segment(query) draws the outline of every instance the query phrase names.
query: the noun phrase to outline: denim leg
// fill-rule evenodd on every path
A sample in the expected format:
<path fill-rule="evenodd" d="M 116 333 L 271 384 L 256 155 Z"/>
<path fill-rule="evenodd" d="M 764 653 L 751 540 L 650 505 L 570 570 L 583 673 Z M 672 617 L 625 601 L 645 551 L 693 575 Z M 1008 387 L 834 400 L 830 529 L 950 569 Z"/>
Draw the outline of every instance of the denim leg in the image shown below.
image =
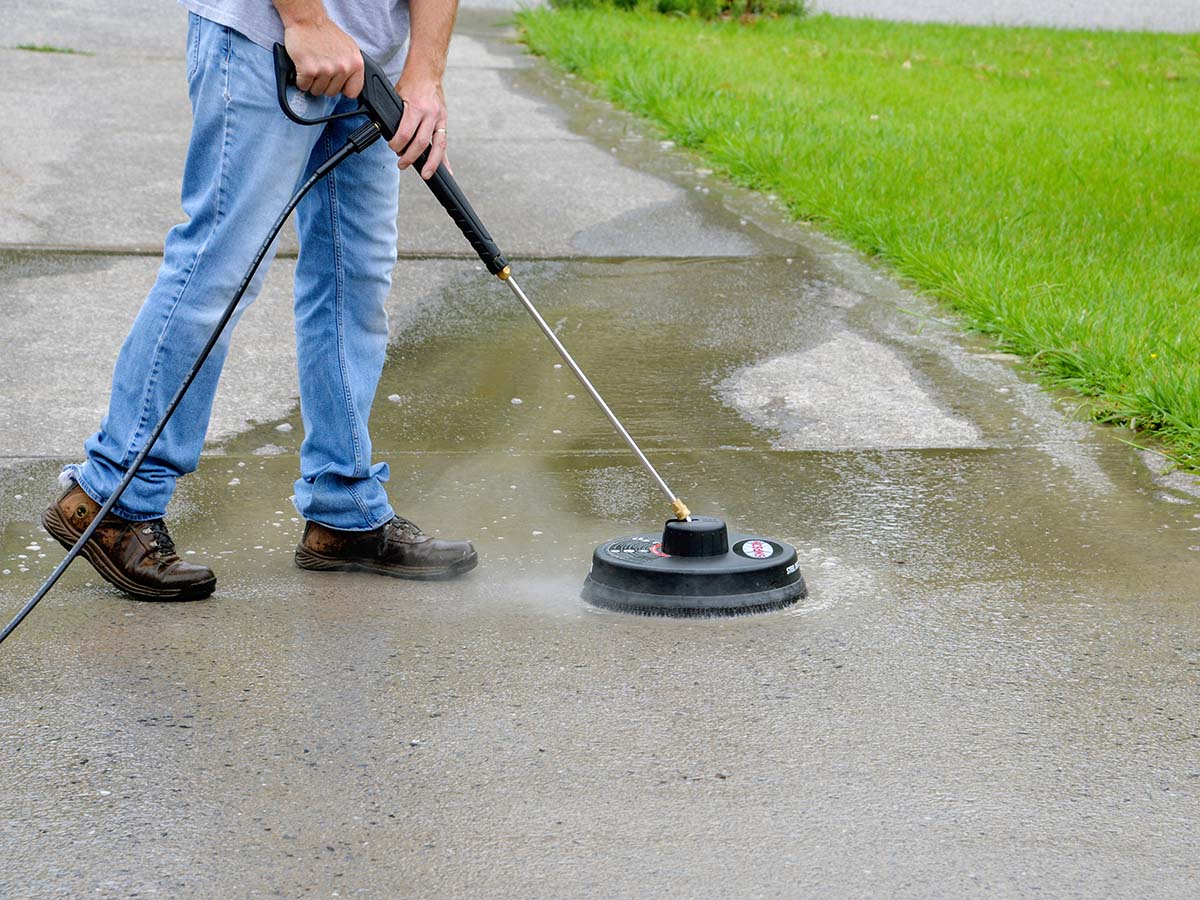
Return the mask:
<path fill-rule="evenodd" d="M 301 477 L 295 482 L 295 505 L 303 517 L 341 530 L 371 530 L 394 516 L 383 485 L 389 474 L 386 463 L 372 464 L 368 420 L 387 349 L 387 319 L 384 307 L 396 258 L 396 223 L 399 183 L 396 156 L 381 140 L 362 153 L 347 160 L 305 198 L 296 215 L 301 248 L 295 275 L 295 319 L 302 414 L 305 434 L 301 449 Z M 353 120 L 330 123 L 313 151 L 309 169 L 322 162 L 362 121 Z"/>
<path fill-rule="evenodd" d="M 109 408 L 98 432 L 85 443 L 86 462 L 65 469 L 95 501 L 102 502 L 111 494 L 173 397 L 240 283 L 246 269 L 305 166 L 320 130 L 290 123 L 277 107 L 272 55 L 234 31 L 191 14 L 189 18 L 188 73 L 193 125 L 182 185 L 182 206 L 189 220 L 172 228 L 165 240 L 163 260 L 155 282 L 121 350 L 114 373 Z M 141 522 L 163 516 L 178 477 L 195 469 L 198 464 L 218 379 L 237 318 L 258 292 L 273 252 L 272 248 L 224 334 L 114 511 L 125 518 Z"/>

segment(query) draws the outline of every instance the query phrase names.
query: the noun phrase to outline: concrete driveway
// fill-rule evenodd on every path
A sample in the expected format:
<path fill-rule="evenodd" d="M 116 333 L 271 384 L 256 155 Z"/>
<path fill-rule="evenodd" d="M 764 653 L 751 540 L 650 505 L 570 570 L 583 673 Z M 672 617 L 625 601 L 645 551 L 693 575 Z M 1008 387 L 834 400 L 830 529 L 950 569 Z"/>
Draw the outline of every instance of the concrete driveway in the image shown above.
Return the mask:
<path fill-rule="evenodd" d="M 842 247 L 788 223 L 771 203 L 723 185 L 689 158 L 522 54 L 497 13 L 464 12 L 448 77 L 455 172 L 527 291 L 691 508 L 795 543 L 812 596 L 786 614 L 682 622 L 592 611 L 577 599 L 594 544 L 658 526 L 670 511 L 501 284 L 487 276 L 415 176 L 404 181 L 401 254 L 391 306 L 394 343 L 371 421 L 397 507 L 432 531 L 475 537 L 483 564 L 464 580 L 434 585 L 299 572 L 289 558 L 301 528 L 289 502 L 299 440 L 286 251 L 238 331 L 202 469 L 182 484 L 170 520 L 180 545 L 219 570 L 214 599 L 180 606 L 131 603 L 79 563 L 0 651 L 0 896 L 754 897 L 819 895 L 1188 896 L 1200 877 L 1200 507 L 1193 478 L 1157 476 L 1116 432 L 1079 422 L 1071 399 L 1043 394 L 1013 365 Z M 167 4 L 75 4 L 71 15 L 20 1 L 3 12 L 5 44 L 45 43 L 89 52 L 77 56 L 0 49 L 0 310 L 0 610 L 8 617 L 62 556 L 36 523 L 59 470 L 98 421 L 119 342 L 153 276 L 162 236 L 178 214 L 177 183 L 187 132 L 180 11 Z"/>

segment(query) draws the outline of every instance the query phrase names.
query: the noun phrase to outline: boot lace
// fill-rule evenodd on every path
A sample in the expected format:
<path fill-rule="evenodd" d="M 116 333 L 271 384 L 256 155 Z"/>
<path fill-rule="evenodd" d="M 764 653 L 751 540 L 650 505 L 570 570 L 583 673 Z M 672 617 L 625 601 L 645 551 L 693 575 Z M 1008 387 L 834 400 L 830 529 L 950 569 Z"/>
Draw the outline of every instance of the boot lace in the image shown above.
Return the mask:
<path fill-rule="evenodd" d="M 175 546 L 163 520 L 155 520 L 147 523 L 142 529 L 143 534 L 152 536 L 151 546 L 155 554 L 161 557 L 167 557 L 175 554 Z"/>

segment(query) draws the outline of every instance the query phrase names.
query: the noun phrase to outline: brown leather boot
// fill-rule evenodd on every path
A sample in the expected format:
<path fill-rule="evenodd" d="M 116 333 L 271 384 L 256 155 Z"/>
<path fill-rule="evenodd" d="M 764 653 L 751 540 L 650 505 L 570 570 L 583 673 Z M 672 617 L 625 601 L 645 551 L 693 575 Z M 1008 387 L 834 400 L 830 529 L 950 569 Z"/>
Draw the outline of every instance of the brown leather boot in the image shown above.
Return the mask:
<path fill-rule="evenodd" d="M 215 574 L 208 568 L 185 562 L 176 553 L 163 519 L 134 523 L 110 513 L 83 547 L 82 554 L 104 579 L 136 599 L 151 601 L 180 601 L 201 599 L 212 594 L 216 584 Z M 46 509 L 42 517 L 43 526 L 65 548 L 70 549 L 98 513 L 100 506 L 76 484 L 72 484 L 59 499 Z"/>
<path fill-rule="evenodd" d="M 392 521 L 372 531 L 360 532 L 336 530 L 312 521 L 307 522 L 302 540 L 295 551 L 295 562 L 300 568 L 322 571 L 360 570 L 397 577 L 428 580 L 454 577 L 473 569 L 478 563 L 478 555 L 470 541 L 442 541 L 424 535 L 416 524 L 396 516 Z"/>

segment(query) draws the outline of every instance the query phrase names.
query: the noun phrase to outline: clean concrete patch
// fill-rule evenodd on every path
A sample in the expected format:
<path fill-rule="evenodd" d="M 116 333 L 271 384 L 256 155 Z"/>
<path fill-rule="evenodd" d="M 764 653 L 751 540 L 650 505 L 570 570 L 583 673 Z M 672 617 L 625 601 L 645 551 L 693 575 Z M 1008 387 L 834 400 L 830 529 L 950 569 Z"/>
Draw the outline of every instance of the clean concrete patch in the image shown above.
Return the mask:
<path fill-rule="evenodd" d="M 781 356 L 741 369 L 718 386 L 720 397 L 753 424 L 778 432 L 773 444 L 780 449 L 845 449 L 967 448 L 984 446 L 979 430 L 971 423 L 946 413 L 913 377 L 910 366 L 901 357 L 884 346 L 845 331 L 814 348 Z"/>

